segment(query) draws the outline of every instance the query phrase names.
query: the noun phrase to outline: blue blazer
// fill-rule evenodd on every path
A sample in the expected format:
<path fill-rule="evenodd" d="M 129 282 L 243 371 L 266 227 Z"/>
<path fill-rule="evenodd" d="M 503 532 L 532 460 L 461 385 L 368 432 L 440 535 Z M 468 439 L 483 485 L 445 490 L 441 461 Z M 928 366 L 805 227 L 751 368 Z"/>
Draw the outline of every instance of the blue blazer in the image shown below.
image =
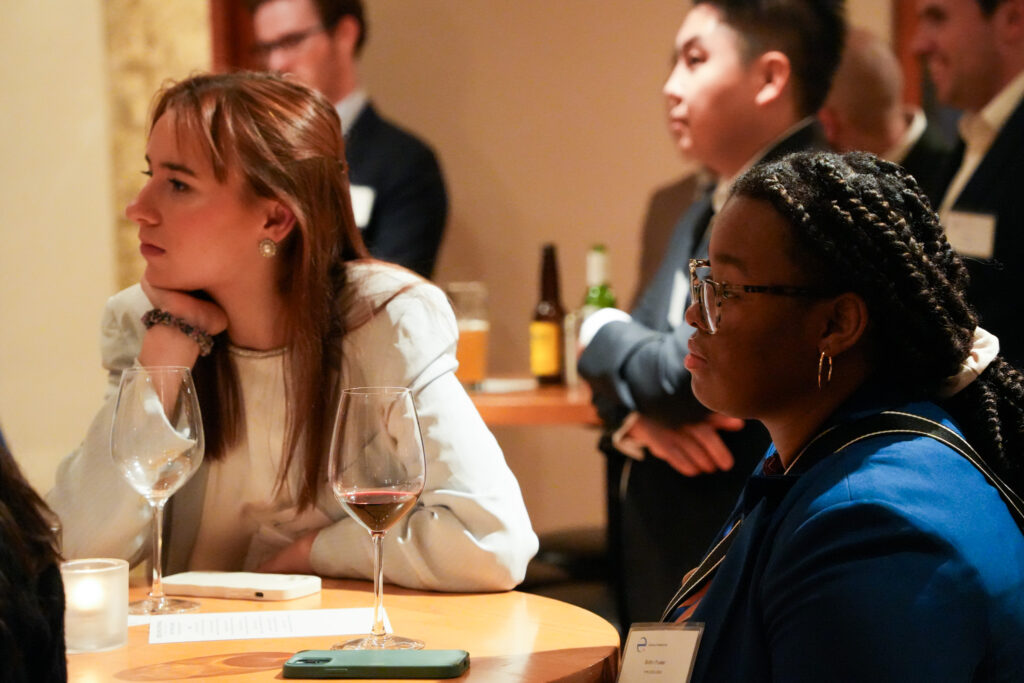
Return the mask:
<path fill-rule="evenodd" d="M 743 516 L 742 526 L 691 620 L 705 624 L 692 680 L 696 682 L 822 681 L 927 682 L 1024 681 L 1024 538 L 997 492 L 965 458 L 933 438 L 904 434 L 871 437 L 823 459 L 802 475 L 763 476 L 759 465 L 743 493 L 732 520 Z M 862 393 L 833 419 L 840 422 L 891 408 L 919 414 L 956 429 L 949 416 L 935 404 L 925 402 L 899 406 Z"/>
<path fill-rule="evenodd" d="M 404 266 L 428 278 L 432 275 L 447 219 L 448 203 L 445 185 L 440 166 L 434 153 L 424 142 L 381 117 L 371 103 L 367 103 L 346 136 L 346 159 L 350 167 L 350 180 L 352 184 L 372 187 L 376 195 L 368 223 L 362 231 L 363 240 L 373 257 Z"/>

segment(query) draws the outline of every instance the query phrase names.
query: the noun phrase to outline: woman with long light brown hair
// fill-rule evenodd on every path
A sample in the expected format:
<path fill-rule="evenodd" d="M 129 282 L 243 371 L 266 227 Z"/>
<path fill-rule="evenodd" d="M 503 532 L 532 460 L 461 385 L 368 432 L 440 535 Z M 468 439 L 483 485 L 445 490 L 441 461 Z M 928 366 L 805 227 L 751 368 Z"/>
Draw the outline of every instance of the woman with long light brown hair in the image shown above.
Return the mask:
<path fill-rule="evenodd" d="M 149 180 L 125 212 L 139 227 L 140 250 L 147 263 L 141 283 L 110 298 L 103 320 L 103 363 L 110 372 L 108 398 L 81 447 L 63 462 L 49 501 L 63 521 L 66 555 L 121 556 L 137 562 L 146 553 L 149 506 L 125 484 L 110 459 L 109 440 L 111 412 L 120 372 L 133 364 L 193 367 L 206 429 L 207 456 L 198 474 L 172 499 L 166 569 L 206 569 L 304 572 L 339 577 L 371 577 L 370 537 L 339 507 L 323 478 L 337 390 L 347 386 L 404 386 L 411 390 L 425 441 L 428 477 L 419 505 L 386 536 L 386 580 L 406 586 L 442 590 L 502 590 L 518 584 L 537 545 L 518 486 L 495 441 L 454 376 L 457 330 L 452 312 L 441 290 L 404 269 L 369 260 L 352 216 L 340 123 L 333 107 L 318 93 L 287 79 L 262 73 L 196 76 L 161 91 L 153 111 L 146 158 Z"/>

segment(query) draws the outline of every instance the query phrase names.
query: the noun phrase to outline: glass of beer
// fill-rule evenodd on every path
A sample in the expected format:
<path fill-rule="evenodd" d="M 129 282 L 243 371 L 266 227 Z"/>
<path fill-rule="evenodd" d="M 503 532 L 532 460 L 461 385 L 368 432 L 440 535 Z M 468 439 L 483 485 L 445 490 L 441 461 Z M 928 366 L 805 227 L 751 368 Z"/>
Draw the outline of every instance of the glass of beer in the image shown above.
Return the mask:
<path fill-rule="evenodd" d="M 487 290 L 485 284 L 476 280 L 471 282 L 453 282 L 447 286 L 446 291 L 452 302 L 458 324 L 459 336 L 456 353 L 459 365 L 455 375 L 468 389 L 480 389 L 486 374 L 488 338 L 490 326 L 487 311 Z"/>

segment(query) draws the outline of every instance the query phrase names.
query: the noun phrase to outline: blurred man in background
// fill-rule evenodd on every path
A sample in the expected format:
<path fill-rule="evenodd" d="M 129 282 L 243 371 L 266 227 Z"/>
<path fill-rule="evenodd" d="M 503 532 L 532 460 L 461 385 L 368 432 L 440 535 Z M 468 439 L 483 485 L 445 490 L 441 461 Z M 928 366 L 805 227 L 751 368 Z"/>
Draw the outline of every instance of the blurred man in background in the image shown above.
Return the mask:
<path fill-rule="evenodd" d="M 979 315 L 980 325 L 999 337 L 1001 354 L 1017 367 L 1024 365 L 1024 318 L 1018 295 L 1024 275 L 1024 80 L 1024 0 L 917 0 L 918 26 L 913 50 L 925 60 L 939 101 L 964 111 L 958 127 L 963 142 L 956 151 L 939 211 L 949 241 L 964 257 L 971 277 L 968 295 Z"/>
<path fill-rule="evenodd" d="M 380 116 L 360 83 L 358 62 L 368 31 L 362 0 L 246 0 L 254 21 L 255 47 L 269 70 L 293 74 L 298 80 L 320 91 L 336 106 L 342 122 L 355 217 L 369 251 L 374 257 L 403 265 L 429 278 L 433 271 L 446 222 L 448 206 L 446 191 L 439 163 L 429 145 Z"/>
<path fill-rule="evenodd" d="M 903 166 L 914 176 L 933 204 L 939 203 L 944 177 L 943 169 L 952 145 L 937 128 L 929 123 L 920 107 L 903 102 L 903 74 L 897 57 L 886 43 L 868 31 L 857 28 L 850 31 L 830 93 L 818 115 L 832 147 L 838 152 L 867 151 Z"/>

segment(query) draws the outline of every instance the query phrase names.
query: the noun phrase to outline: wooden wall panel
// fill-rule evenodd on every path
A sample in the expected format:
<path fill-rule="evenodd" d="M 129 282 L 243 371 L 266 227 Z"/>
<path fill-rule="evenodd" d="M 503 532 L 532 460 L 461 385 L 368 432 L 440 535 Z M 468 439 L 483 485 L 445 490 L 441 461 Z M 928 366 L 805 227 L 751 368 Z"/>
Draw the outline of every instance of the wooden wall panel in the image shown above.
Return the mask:
<path fill-rule="evenodd" d="M 922 88 L 923 70 L 919 59 L 914 56 L 912 50 L 912 44 L 916 23 L 916 13 L 915 2 L 903 1 L 893 2 L 893 43 L 904 73 L 904 100 L 911 103 L 920 104 L 922 100 Z"/>
<path fill-rule="evenodd" d="M 253 38 L 250 18 L 242 0 L 210 0 L 210 23 L 212 38 L 212 68 L 219 72 L 236 70 L 242 68 L 257 68 L 258 64 L 253 59 L 251 47 Z"/>

